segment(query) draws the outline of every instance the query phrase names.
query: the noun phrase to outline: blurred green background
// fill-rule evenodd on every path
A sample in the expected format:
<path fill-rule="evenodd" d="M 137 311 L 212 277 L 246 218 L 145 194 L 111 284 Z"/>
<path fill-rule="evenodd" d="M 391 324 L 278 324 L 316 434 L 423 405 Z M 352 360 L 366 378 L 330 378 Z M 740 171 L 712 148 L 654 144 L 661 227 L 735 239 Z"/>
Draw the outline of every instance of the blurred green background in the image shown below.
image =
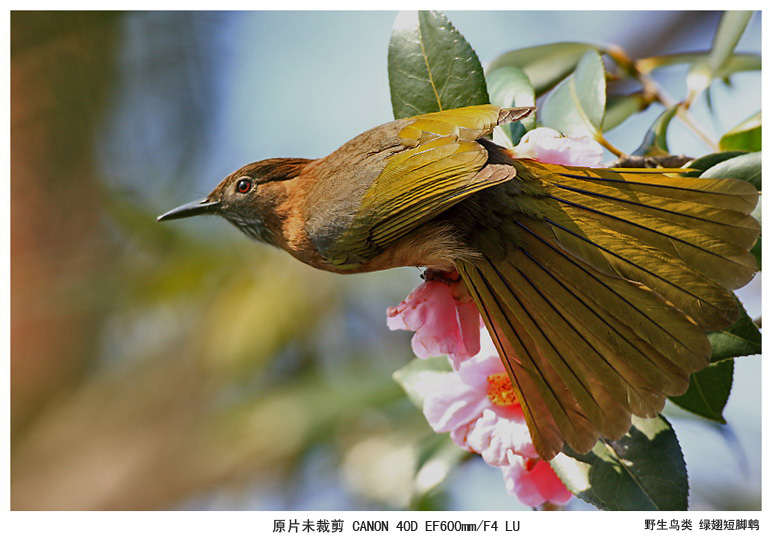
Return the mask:
<path fill-rule="evenodd" d="M 418 271 L 405 269 L 344 278 L 307 268 L 284 253 L 252 243 L 223 221 L 212 218 L 157 225 L 153 218 L 171 207 L 204 195 L 224 176 L 246 162 L 274 156 L 322 157 L 361 131 L 392 119 L 385 62 L 393 12 L 154 12 L 150 13 L 13 12 L 11 18 L 11 219 L 12 509 L 523 509 L 504 489 L 500 474 L 476 457 L 464 458 L 441 485 L 434 486 L 459 456 L 445 436 L 435 436 L 390 375 L 412 358 L 408 334 L 386 330 L 384 309 L 399 302 L 419 281 Z M 635 57 L 708 48 L 720 14 L 712 12 L 449 12 L 449 18 L 476 49 L 484 65 L 506 50 L 558 41 L 616 42 Z M 760 357 L 738 359 L 733 395 L 727 408 L 729 431 L 673 414 L 690 471 L 693 509 L 758 509 L 760 505 Z M 713 100 L 733 104 L 710 115 L 703 103 L 694 110 L 717 135 L 756 112 L 760 99 L 760 73 L 739 73 L 734 87 L 716 87 Z M 608 135 L 617 147 L 632 151 L 657 111 Z M 670 149 L 697 157 L 708 152 L 696 138 L 673 126 Z M 761 24 L 757 12 L 736 50 L 760 53 Z M 759 279 L 739 293 L 752 318 L 761 315 Z M 431 474 L 415 472 L 428 451 L 439 452 Z M 683 72 L 664 69 L 665 85 L 683 85 Z"/>

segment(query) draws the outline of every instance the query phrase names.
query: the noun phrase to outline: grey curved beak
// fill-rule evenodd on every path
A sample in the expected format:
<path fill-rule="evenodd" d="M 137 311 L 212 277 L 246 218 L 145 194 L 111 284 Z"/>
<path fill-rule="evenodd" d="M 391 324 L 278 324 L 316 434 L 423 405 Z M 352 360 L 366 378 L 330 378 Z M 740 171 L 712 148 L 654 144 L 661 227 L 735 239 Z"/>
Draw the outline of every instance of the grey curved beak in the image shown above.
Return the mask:
<path fill-rule="evenodd" d="M 192 202 L 182 205 L 167 212 L 157 217 L 157 221 L 161 221 L 172 220 L 207 214 L 214 214 L 219 208 L 220 204 L 216 201 L 212 202 L 205 200 L 202 201 Z"/>

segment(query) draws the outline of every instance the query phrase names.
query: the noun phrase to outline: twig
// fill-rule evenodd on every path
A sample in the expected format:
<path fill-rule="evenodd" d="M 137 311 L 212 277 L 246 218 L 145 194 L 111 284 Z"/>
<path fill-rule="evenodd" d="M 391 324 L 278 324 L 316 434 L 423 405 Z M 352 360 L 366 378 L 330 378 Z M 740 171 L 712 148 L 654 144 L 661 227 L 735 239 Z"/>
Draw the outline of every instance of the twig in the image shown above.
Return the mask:
<path fill-rule="evenodd" d="M 630 75 L 639 81 L 643 87 L 643 95 L 652 97 L 667 108 L 671 108 L 677 106 L 676 115 L 684 124 L 694 132 L 697 137 L 707 144 L 712 151 L 718 151 L 718 146 L 697 123 L 683 103 L 679 103 L 670 98 L 661 87 L 658 82 L 647 73 L 640 70 L 637 65 L 621 47 L 612 44 L 606 51 L 609 56 L 624 70 Z"/>
<path fill-rule="evenodd" d="M 599 143 L 617 157 L 622 158 L 628 155 L 616 147 L 605 138 L 602 133 L 599 133 L 594 136 L 596 140 Z"/>

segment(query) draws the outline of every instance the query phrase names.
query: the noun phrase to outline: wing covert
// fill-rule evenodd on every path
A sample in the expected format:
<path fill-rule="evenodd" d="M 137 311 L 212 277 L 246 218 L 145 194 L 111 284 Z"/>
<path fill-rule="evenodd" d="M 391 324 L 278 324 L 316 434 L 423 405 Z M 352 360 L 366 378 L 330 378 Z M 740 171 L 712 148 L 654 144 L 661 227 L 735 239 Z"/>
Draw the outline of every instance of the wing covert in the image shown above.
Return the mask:
<path fill-rule="evenodd" d="M 501 122 L 511 122 L 532 113 L 533 108 L 514 108 L 504 109 L 491 105 L 481 105 L 420 115 L 400 130 L 399 137 L 406 148 L 391 158 L 362 198 L 361 206 L 348 227 L 328 254 L 331 263 L 343 268 L 356 266 L 377 255 L 386 247 L 473 193 L 514 178 L 516 172 L 514 167 L 497 168 L 495 172 L 485 170 L 489 152 L 476 140 L 488 134 Z"/>

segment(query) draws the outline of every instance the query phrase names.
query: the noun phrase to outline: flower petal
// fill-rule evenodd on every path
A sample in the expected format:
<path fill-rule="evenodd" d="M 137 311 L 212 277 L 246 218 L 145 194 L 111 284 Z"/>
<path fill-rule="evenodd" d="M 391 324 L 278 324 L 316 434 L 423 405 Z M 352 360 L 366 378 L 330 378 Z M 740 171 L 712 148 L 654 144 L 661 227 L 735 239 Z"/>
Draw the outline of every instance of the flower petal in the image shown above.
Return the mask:
<path fill-rule="evenodd" d="M 487 396 L 488 390 L 488 376 L 505 371 L 502 363 L 498 355 L 489 356 L 483 357 L 479 354 L 460 365 L 456 372 L 458 378 L 468 386 L 479 390 L 481 394 Z"/>
<path fill-rule="evenodd" d="M 467 437 L 469 433 L 474 426 L 477 421 L 472 421 L 472 422 L 459 426 L 452 430 L 450 433 L 451 440 L 458 445 L 458 446 L 471 452 L 475 452 L 470 447 L 467 441 Z"/>
<path fill-rule="evenodd" d="M 449 284 L 443 281 L 426 281 L 414 289 L 402 303 L 387 310 L 387 324 L 391 330 L 398 329 L 416 331 L 411 342 L 414 353 L 420 358 L 448 355 L 454 365 L 473 356 L 480 350 L 480 318 L 478 310 L 469 296 L 459 294 L 463 290 L 455 283 Z"/>
<path fill-rule="evenodd" d="M 480 339 L 481 319 L 479 311 L 473 302 L 457 303 L 456 309 L 457 319 L 461 340 L 463 344 L 463 351 L 466 356 L 450 356 L 452 363 L 460 362 L 478 353 L 480 349 Z"/>
<path fill-rule="evenodd" d="M 485 408 L 491 405 L 484 389 L 475 388 L 462 381 L 456 372 L 439 374 L 433 378 L 433 388 L 429 390 L 424 399 L 423 410 L 425 416 L 430 425 L 435 432 L 448 432 L 476 420 Z"/>
<path fill-rule="evenodd" d="M 503 416 L 494 409 L 486 409 L 466 437 L 466 441 L 469 449 L 480 454 L 487 463 L 493 466 L 505 466 L 509 464 L 508 454 L 513 453 L 530 457 L 537 456 L 528 428 L 524 421 L 521 408 L 517 406 L 497 409 L 505 412 L 512 417 Z"/>
<path fill-rule="evenodd" d="M 510 150 L 515 158 L 528 158 L 547 163 L 586 167 L 602 167 L 603 148 L 599 143 L 588 137 L 565 137 L 551 128 L 541 127 L 530 131 L 525 134 L 518 145 Z"/>
<path fill-rule="evenodd" d="M 509 465 L 501 468 L 507 490 L 509 494 L 517 497 L 519 501 L 532 507 L 538 507 L 547 502 L 563 505 L 570 501 L 572 494 L 560 480 L 548 462 L 538 459 L 527 459 L 514 454 L 509 454 Z"/>

